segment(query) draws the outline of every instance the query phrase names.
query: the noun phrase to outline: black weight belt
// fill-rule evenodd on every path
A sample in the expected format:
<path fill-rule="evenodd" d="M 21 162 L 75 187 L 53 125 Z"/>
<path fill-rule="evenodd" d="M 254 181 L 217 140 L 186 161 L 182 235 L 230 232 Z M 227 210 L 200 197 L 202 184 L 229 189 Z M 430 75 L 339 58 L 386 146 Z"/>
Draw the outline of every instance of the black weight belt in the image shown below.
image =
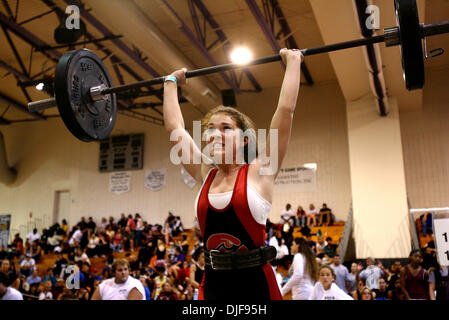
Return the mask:
<path fill-rule="evenodd" d="M 276 248 L 272 246 L 266 247 L 261 247 L 257 249 L 246 251 L 239 251 L 224 253 L 217 250 L 213 250 L 209 251 L 205 250 L 205 261 L 206 265 L 210 266 L 214 270 L 228 270 L 249 268 L 261 266 L 272 260 L 276 257 L 277 252 Z"/>

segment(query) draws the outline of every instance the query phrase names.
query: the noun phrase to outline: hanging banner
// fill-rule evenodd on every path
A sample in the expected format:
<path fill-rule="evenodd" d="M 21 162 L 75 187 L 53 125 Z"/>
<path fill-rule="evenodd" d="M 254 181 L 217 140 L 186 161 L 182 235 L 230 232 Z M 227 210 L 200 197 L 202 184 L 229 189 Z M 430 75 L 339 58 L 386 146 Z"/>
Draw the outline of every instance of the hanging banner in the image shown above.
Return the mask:
<path fill-rule="evenodd" d="M 187 172 L 183 166 L 181 166 L 181 172 L 182 180 L 186 185 L 192 189 L 196 184 L 196 180 Z"/>
<path fill-rule="evenodd" d="M 111 193 L 120 194 L 131 191 L 130 190 L 131 176 L 131 172 L 115 172 L 110 174 L 110 181 L 109 188 Z"/>
<path fill-rule="evenodd" d="M 0 246 L 2 246 L 6 249 L 8 246 L 9 234 L 11 219 L 11 215 L 0 215 Z"/>
<path fill-rule="evenodd" d="M 299 166 L 293 167 L 281 168 L 279 173 L 275 181 L 274 191 L 275 193 L 296 192 L 317 192 L 316 179 L 316 164 L 306 166 Z"/>
<path fill-rule="evenodd" d="M 163 168 L 162 169 L 154 170 L 146 170 L 145 173 L 145 187 L 153 191 L 157 191 L 164 187 L 166 183 L 166 170 L 167 169 Z"/>

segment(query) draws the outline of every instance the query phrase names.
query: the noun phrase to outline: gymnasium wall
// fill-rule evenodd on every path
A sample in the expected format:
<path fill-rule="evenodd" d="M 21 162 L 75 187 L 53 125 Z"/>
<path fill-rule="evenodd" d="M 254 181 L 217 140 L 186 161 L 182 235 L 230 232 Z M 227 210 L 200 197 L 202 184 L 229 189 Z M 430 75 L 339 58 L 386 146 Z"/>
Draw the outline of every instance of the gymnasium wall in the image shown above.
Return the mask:
<path fill-rule="evenodd" d="M 400 113 L 401 127 L 407 190 L 411 208 L 418 208 L 445 207 L 449 206 L 449 96 L 449 68 L 426 69 L 426 84 L 423 93 L 423 109 Z"/>
<path fill-rule="evenodd" d="M 91 216 L 98 222 L 102 217 L 119 216 L 121 212 L 130 213 L 140 212 L 149 223 L 163 223 L 169 209 L 181 217 L 186 227 L 191 227 L 194 219 L 193 208 L 199 185 L 191 189 L 181 181 L 180 168 L 170 163 L 168 136 L 163 127 L 119 115 L 113 134 L 145 133 L 144 169 L 132 172 L 131 192 L 118 195 L 109 192 L 109 173 L 98 173 L 99 144 L 78 142 L 65 128 L 60 119 L 10 125 L 1 128 L 5 138 L 9 164 L 18 170 L 18 180 L 11 186 L 0 185 L 0 214 L 12 213 L 12 230 L 20 230 L 19 225 L 25 225 L 30 221 L 29 213 L 48 224 L 52 222 L 55 192 L 59 190 L 70 190 L 70 205 L 69 224 L 76 223 L 81 216 Z M 317 162 L 317 192 L 305 193 L 274 194 L 270 219 L 277 222 L 286 203 L 290 202 L 293 206 L 314 204 L 318 207 L 325 201 L 334 211 L 337 219 L 346 220 L 351 198 L 346 127 L 345 104 L 337 83 L 332 82 L 311 87 L 302 86 L 294 123 L 292 137 L 284 166 L 293 166 L 311 162 Z M 280 88 L 266 88 L 260 93 L 248 93 L 236 96 L 239 108 L 255 120 L 259 128 L 268 128 L 277 103 Z M 167 168 L 167 185 L 162 190 L 154 192 L 144 187 L 144 170 L 160 168 Z M 185 124 L 188 128 L 190 122 L 196 118 L 191 115 Z"/>

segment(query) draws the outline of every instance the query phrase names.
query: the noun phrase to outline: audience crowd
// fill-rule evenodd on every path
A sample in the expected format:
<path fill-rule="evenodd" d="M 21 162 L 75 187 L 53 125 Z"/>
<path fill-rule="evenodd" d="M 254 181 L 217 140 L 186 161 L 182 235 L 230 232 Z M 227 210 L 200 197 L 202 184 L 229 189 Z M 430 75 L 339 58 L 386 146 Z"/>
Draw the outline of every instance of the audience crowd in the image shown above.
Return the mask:
<path fill-rule="evenodd" d="M 79 300 L 97 299 L 107 280 L 115 277 L 114 260 L 125 261 L 129 276 L 140 281 L 139 287 L 145 300 L 196 300 L 205 269 L 203 246 L 197 220 L 189 240 L 180 218 L 170 212 L 164 224 L 150 224 L 137 213 L 133 215 L 122 213 L 118 220 L 113 217 L 103 218 L 97 224 L 91 216 L 86 220 L 84 216 L 71 229 L 65 220 L 39 232 L 36 228 L 27 235 L 25 241 L 17 233 L 8 248 L 0 247 L 0 299 Z M 287 272 L 276 272 L 279 287 L 284 296 L 291 292 L 293 299 L 340 300 L 445 300 L 449 299 L 448 268 L 438 265 L 434 244 L 431 240 L 423 249 L 411 251 L 407 265 L 397 259 L 386 269 L 380 261 L 372 258 L 344 265 L 338 251 L 338 247 L 330 237 L 324 237 L 319 231 L 313 235 L 311 228 L 315 226 L 323 227 L 332 225 L 336 219 L 325 203 L 319 211 L 311 203 L 307 212 L 299 205 L 296 214 L 288 203 L 277 224 L 266 221 L 266 244 L 276 247 L 278 254 L 271 264 L 276 271 L 279 267 Z M 303 237 L 293 237 L 294 228 L 299 228 Z M 37 265 L 46 265 L 45 270 L 39 270 Z M 425 233 L 431 233 L 432 229 L 426 228 Z"/>

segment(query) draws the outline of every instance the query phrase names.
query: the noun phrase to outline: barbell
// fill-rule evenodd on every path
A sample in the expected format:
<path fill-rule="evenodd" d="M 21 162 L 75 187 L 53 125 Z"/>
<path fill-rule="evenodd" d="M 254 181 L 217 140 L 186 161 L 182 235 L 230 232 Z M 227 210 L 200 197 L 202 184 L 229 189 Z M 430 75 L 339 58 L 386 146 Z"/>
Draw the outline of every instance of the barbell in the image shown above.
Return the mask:
<path fill-rule="evenodd" d="M 112 132 L 116 118 L 117 108 L 116 93 L 123 92 L 149 85 L 162 84 L 165 80 L 164 76 L 129 84 L 114 87 L 109 72 L 100 58 L 91 51 L 86 49 L 67 52 L 62 56 L 57 65 L 54 80 L 54 87 L 55 97 L 28 103 L 29 112 L 34 112 L 57 106 L 62 119 L 69 130 L 76 138 L 86 142 L 104 139 Z M 327 45 L 301 50 L 304 56 L 319 54 L 377 43 L 385 42 L 386 46 L 400 46 L 404 80 L 408 90 L 422 89 L 424 82 L 424 62 L 422 42 L 426 37 L 445 33 L 449 33 L 449 20 L 426 25 L 419 22 L 416 0 L 394 0 L 397 26 L 384 29 L 383 35 Z M 280 54 L 259 58 L 243 65 L 234 63 L 219 65 L 186 72 L 186 79 L 234 69 L 278 61 L 282 59 Z"/>

